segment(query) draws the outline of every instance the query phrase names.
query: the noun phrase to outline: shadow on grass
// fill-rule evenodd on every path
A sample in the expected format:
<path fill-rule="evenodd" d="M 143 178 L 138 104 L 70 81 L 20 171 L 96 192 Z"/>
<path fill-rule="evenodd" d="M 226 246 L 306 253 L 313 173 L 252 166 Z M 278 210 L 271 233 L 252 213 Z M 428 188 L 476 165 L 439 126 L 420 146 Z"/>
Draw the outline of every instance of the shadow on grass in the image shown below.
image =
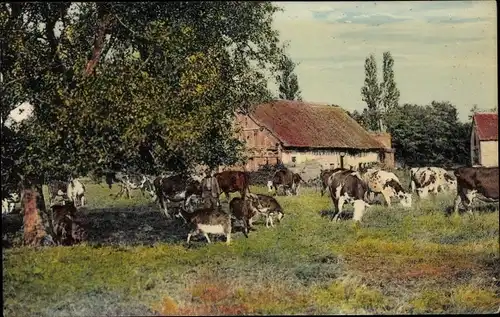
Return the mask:
<path fill-rule="evenodd" d="M 473 214 L 491 213 L 495 212 L 500 209 L 498 203 L 473 203 L 472 208 Z M 451 205 L 445 208 L 444 213 L 446 216 L 450 216 L 454 214 L 454 207 L 455 206 Z M 460 216 L 461 215 L 466 214 L 466 209 L 461 205 L 460 204 L 458 212 Z"/>
<path fill-rule="evenodd" d="M 346 210 L 345 207 L 342 213 L 339 217 L 340 220 L 349 220 L 353 218 L 353 210 Z M 324 210 L 319 211 L 320 216 L 324 218 L 328 218 L 329 221 L 333 215 L 334 217 L 336 213 L 336 212 L 332 210 L 326 209 Z"/>
<path fill-rule="evenodd" d="M 135 206 L 133 207 L 116 207 L 93 209 L 88 209 L 84 208 L 80 209 L 88 233 L 88 237 L 86 241 L 89 245 L 99 246 L 110 245 L 152 245 L 156 243 L 179 243 L 183 242 L 187 247 L 186 240 L 188 233 L 188 228 L 182 219 L 175 218 L 167 219 L 159 210 L 149 206 Z M 9 214 L 3 218 L 2 225 L 2 247 L 7 248 L 22 246 L 23 234 L 22 227 L 23 223 L 23 219 L 21 215 L 17 214 Z M 195 248 L 206 244 L 207 242 L 204 236 L 201 234 L 192 237 L 191 240 L 190 248 Z M 212 242 L 221 241 L 225 242 L 225 237 L 213 235 L 210 237 Z M 242 229 L 237 222 L 233 228 L 233 234 L 242 231 Z"/>

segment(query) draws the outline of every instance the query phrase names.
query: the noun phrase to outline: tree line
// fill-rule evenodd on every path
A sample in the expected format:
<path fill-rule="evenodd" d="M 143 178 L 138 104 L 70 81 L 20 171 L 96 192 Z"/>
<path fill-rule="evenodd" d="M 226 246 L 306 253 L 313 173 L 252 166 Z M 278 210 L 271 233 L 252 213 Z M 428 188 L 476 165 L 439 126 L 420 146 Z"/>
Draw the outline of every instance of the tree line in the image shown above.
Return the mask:
<path fill-rule="evenodd" d="M 391 134 L 396 161 L 406 166 L 442 166 L 465 165 L 470 164 L 470 138 L 472 113 L 479 111 L 478 106 L 472 107 L 468 122 L 463 122 L 459 120 L 456 106 L 447 101 L 433 101 L 426 105 L 408 104 L 399 104 L 400 93 L 397 87 L 393 68 L 394 60 L 390 52 L 383 52 L 382 81 L 378 81 L 376 60 L 373 54 L 365 59 L 365 80 L 361 90 L 362 99 L 367 105 L 361 112 L 355 111 L 348 114 L 368 131 L 387 132 Z"/>

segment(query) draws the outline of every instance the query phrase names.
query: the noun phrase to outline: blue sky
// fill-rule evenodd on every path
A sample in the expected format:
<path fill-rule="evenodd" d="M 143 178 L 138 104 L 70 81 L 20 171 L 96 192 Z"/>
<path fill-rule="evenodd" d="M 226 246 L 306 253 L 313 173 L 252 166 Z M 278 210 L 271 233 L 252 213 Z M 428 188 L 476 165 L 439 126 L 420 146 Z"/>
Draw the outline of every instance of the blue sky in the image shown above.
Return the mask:
<path fill-rule="evenodd" d="M 451 102 L 458 107 L 460 119 L 466 120 L 473 103 L 484 109 L 496 107 L 498 101 L 496 30 L 496 1 L 417 1 L 382 2 L 275 2 L 285 10 L 275 15 L 274 25 L 279 30 L 282 41 L 290 41 L 289 54 L 299 64 L 296 69 L 304 100 L 313 102 L 338 104 L 347 110 L 360 110 L 365 106 L 359 93 L 364 81 L 364 60 L 371 52 L 375 55 L 380 71 L 383 51 L 390 51 L 395 59 L 395 78 L 401 93 L 400 103 L 428 104 L 433 100 Z"/>

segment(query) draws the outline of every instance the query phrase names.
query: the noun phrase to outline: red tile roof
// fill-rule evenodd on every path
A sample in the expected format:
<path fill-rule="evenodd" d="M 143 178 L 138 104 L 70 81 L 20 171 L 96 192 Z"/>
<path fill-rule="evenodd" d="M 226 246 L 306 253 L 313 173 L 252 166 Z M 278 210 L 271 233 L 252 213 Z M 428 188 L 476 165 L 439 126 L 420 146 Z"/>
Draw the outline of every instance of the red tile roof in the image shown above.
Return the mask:
<path fill-rule="evenodd" d="M 250 115 L 258 124 L 266 128 L 280 140 L 285 147 L 335 148 L 380 149 L 385 147 L 377 141 L 341 108 L 336 106 L 318 105 L 304 102 L 284 100 L 280 100 L 269 103 L 256 106 Z"/>
<path fill-rule="evenodd" d="M 480 141 L 485 141 L 498 140 L 498 113 L 475 113 L 473 117 L 475 124 L 476 133 Z"/>

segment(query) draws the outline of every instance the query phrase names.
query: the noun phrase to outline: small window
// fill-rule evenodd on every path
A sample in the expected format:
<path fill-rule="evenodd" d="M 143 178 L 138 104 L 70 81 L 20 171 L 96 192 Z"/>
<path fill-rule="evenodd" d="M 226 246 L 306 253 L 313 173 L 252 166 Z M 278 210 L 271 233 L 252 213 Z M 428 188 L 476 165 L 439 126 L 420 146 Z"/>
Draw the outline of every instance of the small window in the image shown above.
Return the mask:
<path fill-rule="evenodd" d="M 294 164 L 296 161 L 296 157 L 294 156 L 292 156 L 291 159 Z"/>

